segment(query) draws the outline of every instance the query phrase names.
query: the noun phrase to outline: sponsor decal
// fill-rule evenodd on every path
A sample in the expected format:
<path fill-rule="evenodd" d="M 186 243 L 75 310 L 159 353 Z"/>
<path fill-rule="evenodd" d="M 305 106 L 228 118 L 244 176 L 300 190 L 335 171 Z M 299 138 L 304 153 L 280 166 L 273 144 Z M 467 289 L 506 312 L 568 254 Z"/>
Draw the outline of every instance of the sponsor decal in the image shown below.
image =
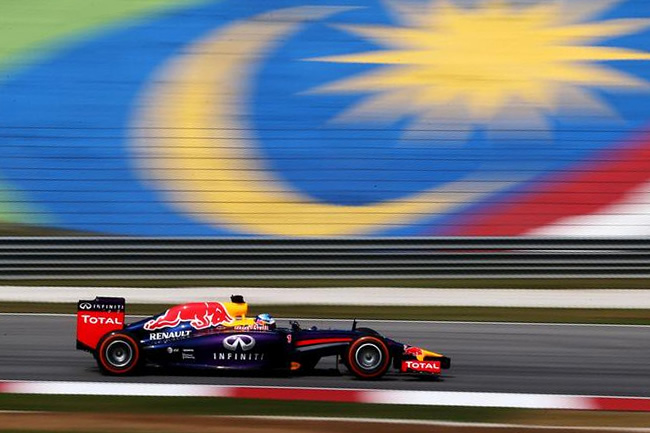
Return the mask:
<path fill-rule="evenodd" d="M 237 325 L 232 328 L 233 329 L 239 331 L 268 331 L 269 329 L 269 325 L 259 324 L 255 323 L 257 324 L 247 325 Z"/>
<path fill-rule="evenodd" d="M 441 362 L 436 360 L 437 361 L 403 361 L 401 371 L 404 372 L 411 371 L 431 373 L 441 373 Z"/>
<path fill-rule="evenodd" d="M 256 343 L 255 339 L 251 336 L 243 334 L 234 334 L 223 339 L 222 346 L 229 351 L 227 352 L 214 353 L 214 360 L 237 361 L 260 361 L 264 360 L 264 353 L 256 352 L 249 352 L 254 348 Z"/>
<path fill-rule="evenodd" d="M 193 303 L 172 307 L 156 318 L 145 323 L 144 329 L 151 331 L 169 327 L 175 327 L 184 322 L 189 322 L 194 329 L 199 330 L 217 326 L 229 322 L 233 321 L 225 306 L 221 303 L 217 302 L 205 302 L 203 303 Z"/>
<path fill-rule="evenodd" d="M 81 316 L 82 320 L 84 324 L 91 324 L 95 325 L 97 324 L 102 325 L 107 324 L 118 325 L 122 326 L 123 322 L 120 318 L 102 317 L 97 317 L 85 314 Z"/>
<path fill-rule="evenodd" d="M 239 349 L 244 352 L 250 351 L 254 347 L 256 343 L 255 339 L 249 335 L 241 334 L 237 334 L 224 338 L 223 343 L 223 347 L 231 351 L 235 351 Z"/>
<path fill-rule="evenodd" d="M 222 352 L 218 353 L 214 353 L 214 359 L 217 360 L 245 361 L 260 361 L 264 360 L 264 353 L 251 353 L 229 352 Z"/>
<path fill-rule="evenodd" d="M 149 340 L 163 340 L 178 339 L 187 337 L 191 334 L 191 330 L 182 330 L 184 331 L 163 332 L 149 333 Z"/>
<path fill-rule="evenodd" d="M 413 346 L 404 345 L 404 354 L 407 355 L 411 355 L 416 357 L 421 356 L 424 354 L 423 350 L 420 348 Z"/>
<path fill-rule="evenodd" d="M 114 303 L 109 303 L 86 301 L 82 301 L 78 303 L 78 309 L 86 311 L 123 311 L 125 308 L 124 304 Z"/>
<path fill-rule="evenodd" d="M 76 315 L 77 331 L 76 335 L 77 343 L 77 347 L 81 347 L 95 349 L 101 338 L 109 332 L 115 330 L 124 328 L 124 310 L 112 309 L 113 310 L 103 309 L 105 310 L 93 309 L 98 302 L 92 301 L 80 301 L 78 304 L 79 308 Z M 99 307 L 108 302 L 102 300 L 100 305 L 96 305 Z"/>

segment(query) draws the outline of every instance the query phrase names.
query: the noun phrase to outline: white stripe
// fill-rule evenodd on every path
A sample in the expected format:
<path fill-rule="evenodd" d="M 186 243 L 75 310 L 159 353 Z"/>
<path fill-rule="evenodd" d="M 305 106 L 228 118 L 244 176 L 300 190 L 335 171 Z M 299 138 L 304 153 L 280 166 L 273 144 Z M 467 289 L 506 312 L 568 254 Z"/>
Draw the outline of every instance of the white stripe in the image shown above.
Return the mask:
<path fill-rule="evenodd" d="M 390 390 L 371 390 L 353 389 L 360 397 L 359 402 L 367 403 L 397 405 L 488 407 L 542 409 L 565 409 L 594 410 L 599 408 L 590 405 L 594 396 L 500 393 L 462 392 Z M 238 389 L 247 388 L 261 388 L 283 390 L 288 389 L 340 391 L 345 392 L 352 389 L 320 388 L 313 388 L 237 386 L 143 383 L 74 382 L 68 381 L 1 381 L 3 392 L 19 394 L 122 396 L 198 397 L 233 397 Z M 646 398 L 626 397 L 614 397 L 623 400 L 627 398 L 650 400 Z"/>
<path fill-rule="evenodd" d="M 592 289 L 577 290 L 551 289 L 430 289 L 408 288 L 310 288 L 288 289 L 264 288 L 242 288 L 236 289 L 253 305 L 324 305 L 357 306 L 446 306 L 493 307 L 572 308 L 650 309 L 650 290 Z M 97 296 L 116 296 L 126 298 L 128 303 L 145 304 L 168 304 L 221 299 L 228 299 L 233 292 L 233 288 L 148 288 L 62 287 L 19 287 L 5 286 L 0 288 L 0 302 L 39 302 L 72 303 L 82 299 L 91 299 Z"/>
<path fill-rule="evenodd" d="M 622 201 L 609 205 L 597 212 L 590 214 L 563 218 L 550 225 L 529 231 L 526 235 L 534 236 L 589 237 L 600 236 L 633 237 L 646 236 L 650 235 L 650 182 L 644 184 L 627 194 Z"/>
<path fill-rule="evenodd" d="M 363 393 L 364 403 L 387 404 L 422 405 L 431 406 L 455 406 L 478 407 L 523 408 L 540 409 L 574 409 L 578 410 L 591 409 L 586 398 L 581 397 L 537 394 L 497 393 L 463 392 L 423 391 L 409 391 L 392 390 L 388 391 L 376 391 Z"/>
<path fill-rule="evenodd" d="M 227 396 L 229 390 L 225 388 L 221 389 L 203 385 L 132 383 L 86 382 L 68 381 L 22 381 L 17 382 L 10 382 L 9 392 L 21 394 L 66 395 L 120 396 L 194 397 L 206 397 Z"/>

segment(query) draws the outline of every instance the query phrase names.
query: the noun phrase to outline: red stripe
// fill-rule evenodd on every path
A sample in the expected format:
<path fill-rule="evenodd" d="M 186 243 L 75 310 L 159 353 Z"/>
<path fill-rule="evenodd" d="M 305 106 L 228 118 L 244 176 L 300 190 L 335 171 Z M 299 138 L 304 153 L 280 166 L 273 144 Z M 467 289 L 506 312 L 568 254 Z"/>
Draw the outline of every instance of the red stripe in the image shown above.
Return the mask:
<path fill-rule="evenodd" d="M 349 342 L 352 341 L 352 338 L 320 338 L 322 339 L 317 339 L 305 340 L 297 341 L 295 345 L 298 346 L 302 346 L 318 344 L 327 343 Z"/>
<path fill-rule="evenodd" d="M 289 388 L 254 388 L 240 387 L 231 389 L 231 398 L 263 399 L 293 401 L 310 401 L 333 402 L 362 402 L 362 395 L 363 391 L 326 389 L 311 389 Z"/>
<path fill-rule="evenodd" d="M 596 410 L 615 411 L 637 411 L 650 412 L 650 398 L 632 398 L 624 397 L 626 398 L 606 397 L 595 397 L 590 398 L 592 407 Z"/>
<path fill-rule="evenodd" d="M 10 391 L 11 383 L 1 382 L 0 383 L 0 393 L 9 393 Z"/>
<path fill-rule="evenodd" d="M 488 208 L 475 216 L 461 217 L 457 220 L 455 228 L 449 230 L 445 235 L 486 236 L 506 236 L 523 234 L 533 229 L 551 224 L 565 217 L 590 214 L 598 211 L 615 202 L 621 201 L 628 193 L 650 178 L 650 142 L 646 138 L 640 145 L 601 153 L 598 157 L 598 162 L 580 164 L 562 175 L 556 175 L 542 182 L 537 182 L 527 191 Z"/>

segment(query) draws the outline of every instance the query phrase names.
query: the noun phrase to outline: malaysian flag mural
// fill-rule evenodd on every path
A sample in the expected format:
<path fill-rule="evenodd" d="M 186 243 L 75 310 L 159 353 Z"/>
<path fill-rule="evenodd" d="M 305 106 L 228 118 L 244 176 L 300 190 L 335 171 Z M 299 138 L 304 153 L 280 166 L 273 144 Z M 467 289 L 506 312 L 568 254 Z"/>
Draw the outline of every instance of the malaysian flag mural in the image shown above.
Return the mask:
<path fill-rule="evenodd" d="M 500 0 L 323 0 L 315 2 L 240 0 L 178 2 L 166 0 L 107 3 L 101 7 L 65 0 L 36 11 L 0 5 L 2 20 L 24 24 L 4 27 L 3 40 L 12 41 L 0 55 L 0 221 L 27 227 L 43 227 L 103 234 L 157 236 L 268 236 L 291 237 L 352 236 L 642 236 L 650 233 L 650 3 L 639 0 L 504 1 Z"/>

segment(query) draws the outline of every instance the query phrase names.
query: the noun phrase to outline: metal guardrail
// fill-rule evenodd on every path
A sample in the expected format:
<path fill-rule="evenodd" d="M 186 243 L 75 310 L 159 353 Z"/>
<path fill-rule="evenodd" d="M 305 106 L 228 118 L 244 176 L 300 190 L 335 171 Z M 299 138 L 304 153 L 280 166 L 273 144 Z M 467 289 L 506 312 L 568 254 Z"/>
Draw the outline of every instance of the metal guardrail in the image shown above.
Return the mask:
<path fill-rule="evenodd" d="M 488 277 L 511 278 L 531 277 L 538 278 L 573 278 L 650 277 L 650 239 L 464 238 L 424 238 L 282 239 L 238 238 L 218 239 L 196 238 L 57 238 L 0 238 L 0 279 L 265 279 L 375 279 L 484 278 Z"/>

